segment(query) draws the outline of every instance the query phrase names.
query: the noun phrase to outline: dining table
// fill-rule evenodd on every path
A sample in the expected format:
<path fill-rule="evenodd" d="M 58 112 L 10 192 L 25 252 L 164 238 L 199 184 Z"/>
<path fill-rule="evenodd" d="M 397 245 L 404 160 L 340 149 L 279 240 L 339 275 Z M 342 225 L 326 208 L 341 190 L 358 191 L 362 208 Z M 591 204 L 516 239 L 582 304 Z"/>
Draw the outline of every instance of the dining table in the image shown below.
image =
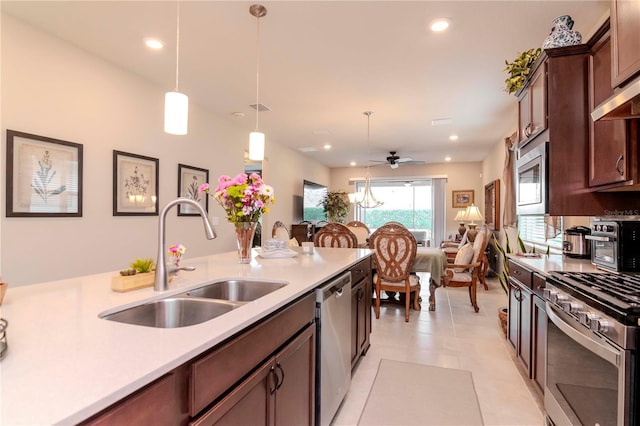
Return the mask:
<path fill-rule="evenodd" d="M 446 275 L 447 259 L 443 250 L 438 248 L 418 246 L 415 259 L 411 268 L 411 273 L 430 273 L 429 282 L 429 310 L 434 312 L 436 307 L 435 298 L 435 290 L 442 285 L 442 281 Z M 403 298 L 404 294 L 398 294 L 399 299 L 396 299 L 396 293 L 385 291 L 387 298 L 380 301 L 393 302 L 400 302 L 404 304 Z"/>

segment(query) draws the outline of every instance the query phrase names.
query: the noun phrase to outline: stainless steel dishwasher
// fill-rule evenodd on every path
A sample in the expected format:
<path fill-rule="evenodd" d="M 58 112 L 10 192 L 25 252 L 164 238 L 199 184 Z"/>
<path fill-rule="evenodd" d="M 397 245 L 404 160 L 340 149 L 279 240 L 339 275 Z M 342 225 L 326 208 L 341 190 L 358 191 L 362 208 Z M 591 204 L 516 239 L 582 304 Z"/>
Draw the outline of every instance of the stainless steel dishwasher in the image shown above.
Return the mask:
<path fill-rule="evenodd" d="M 319 356 L 316 363 L 316 425 L 329 425 L 333 419 L 349 388 L 351 381 L 351 355 L 350 351 L 351 339 L 351 272 L 345 272 L 322 287 L 316 290 L 316 317 L 317 331 L 316 335 L 318 352 Z"/>

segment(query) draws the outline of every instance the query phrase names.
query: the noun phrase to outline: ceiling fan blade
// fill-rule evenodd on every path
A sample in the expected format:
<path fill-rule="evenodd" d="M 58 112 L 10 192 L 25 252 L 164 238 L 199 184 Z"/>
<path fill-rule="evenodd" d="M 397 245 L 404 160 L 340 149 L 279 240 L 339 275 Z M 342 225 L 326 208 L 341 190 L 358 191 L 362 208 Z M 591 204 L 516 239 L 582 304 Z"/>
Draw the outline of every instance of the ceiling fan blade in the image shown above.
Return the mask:
<path fill-rule="evenodd" d="M 413 161 L 413 159 L 408 157 L 404 157 L 406 158 L 399 158 L 394 161 L 401 163 L 405 163 L 408 162 Z"/>

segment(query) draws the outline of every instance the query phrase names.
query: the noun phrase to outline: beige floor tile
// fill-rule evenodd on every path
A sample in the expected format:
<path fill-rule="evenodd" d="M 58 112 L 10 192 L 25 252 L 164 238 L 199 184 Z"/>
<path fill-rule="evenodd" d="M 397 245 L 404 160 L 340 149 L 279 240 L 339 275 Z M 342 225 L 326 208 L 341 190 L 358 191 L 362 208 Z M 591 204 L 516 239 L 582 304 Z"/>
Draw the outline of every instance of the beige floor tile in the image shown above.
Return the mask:
<path fill-rule="evenodd" d="M 425 364 L 448 368 L 458 368 L 472 372 L 485 425 L 544 425 L 544 418 L 540 403 L 535 392 L 523 377 L 516 360 L 498 324 L 497 313 L 499 307 L 507 305 L 507 298 L 496 279 L 488 279 L 489 291 L 478 287 L 478 304 L 481 310 L 476 314 L 471 306 L 466 288 L 439 288 L 436 292 L 436 312 L 428 311 L 428 287 L 422 286 L 422 311 L 411 311 L 409 323 L 404 321 L 404 306 L 383 304 L 379 319 L 373 319 L 371 342 L 371 348 L 355 369 L 350 390 L 334 420 L 334 425 L 345 426 L 356 425 L 374 381 L 380 359 L 384 358 Z M 421 282 L 428 283 L 428 276 L 421 276 Z"/>

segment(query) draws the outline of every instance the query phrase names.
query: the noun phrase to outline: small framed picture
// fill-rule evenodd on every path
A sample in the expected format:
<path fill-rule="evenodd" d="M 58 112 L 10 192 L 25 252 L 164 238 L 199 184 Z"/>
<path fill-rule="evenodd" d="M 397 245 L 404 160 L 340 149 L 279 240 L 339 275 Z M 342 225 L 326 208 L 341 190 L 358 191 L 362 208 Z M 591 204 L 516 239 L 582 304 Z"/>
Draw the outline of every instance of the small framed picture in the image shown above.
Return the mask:
<path fill-rule="evenodd" d="M 208 195 L 203 193 L 197 192 L 201 184 L 209 182 L 209 170 L 182 164 L 178 164 L 178 197 L 183 197 L 192 199 L 199 203 L 208 213 Z M 178 216 L 200 216 L 195 208 L 189 205 L 183 204 L 178 204 Z"/>
<path fill-rule="evenodd" d="M 155 158 L 113 150 L 113 216 L 147 215 L 158 215 L 158 204 L 159 160 Z"/>
<path fill-rule="evenodd" d="M 11 130 L 7 130 L 6 201 L 6 217 L 82 217 L 83 145 L 62 140 Z"/>
<path fill-rule="evenodd" d="M 470 206 L 474 203 L 474 190 L 453 190 L 452 193 L 452 208 L 462 208 Z"/>

